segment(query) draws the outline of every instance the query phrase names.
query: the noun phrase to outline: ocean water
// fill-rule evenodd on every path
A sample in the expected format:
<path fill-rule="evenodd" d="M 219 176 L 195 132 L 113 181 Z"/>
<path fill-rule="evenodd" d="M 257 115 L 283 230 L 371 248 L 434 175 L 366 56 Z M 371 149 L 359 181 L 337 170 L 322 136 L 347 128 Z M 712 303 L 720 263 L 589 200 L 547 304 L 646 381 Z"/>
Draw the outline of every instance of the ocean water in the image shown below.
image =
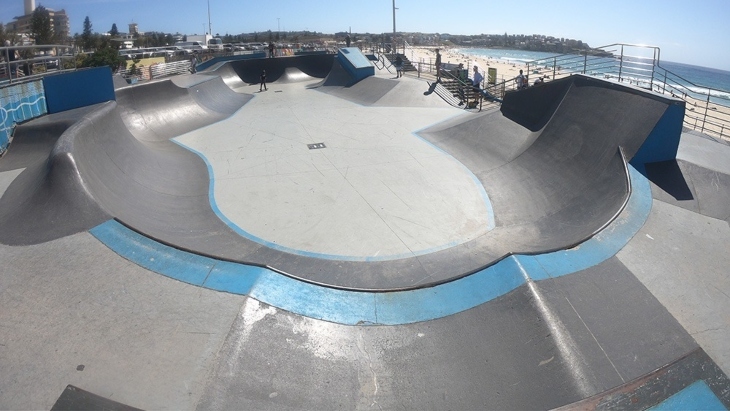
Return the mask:
<path fill-rule="evenodd" d="M 710 92 L 713 99 L 724 105 L 730 105 L 730 72 L 716 69 L 660 60 L 660 66 L 697 87 L 688 86 L 693 91 L 702 91 L 706 92 L 707 88 L 713 89 Z M 556 56 L 555 53 L 540 52 L 520 50 L 469 48 L 462 48 L 454 51 L 470 56 L 479 57 L 488 57 L 518 64 L 523 64 L 537 60 Z M 577 61 L 581 58 L 577 56 Z"/>

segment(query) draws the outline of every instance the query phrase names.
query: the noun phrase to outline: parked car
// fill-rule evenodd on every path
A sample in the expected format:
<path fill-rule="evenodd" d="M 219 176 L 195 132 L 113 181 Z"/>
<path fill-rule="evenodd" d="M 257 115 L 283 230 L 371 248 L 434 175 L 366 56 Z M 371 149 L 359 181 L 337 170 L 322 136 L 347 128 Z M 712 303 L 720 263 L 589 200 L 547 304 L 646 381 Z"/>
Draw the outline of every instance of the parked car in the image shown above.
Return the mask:
<path fill-rule="evenodd" d="M 208 49 L 208 47 L 204 44 L 200 42 L 196 41 L 191 41 L 193 42 L 181 42 L 175 43 L 175 46 L 179 47 L 186 50 L 197 51 L 203 51 Z"/>

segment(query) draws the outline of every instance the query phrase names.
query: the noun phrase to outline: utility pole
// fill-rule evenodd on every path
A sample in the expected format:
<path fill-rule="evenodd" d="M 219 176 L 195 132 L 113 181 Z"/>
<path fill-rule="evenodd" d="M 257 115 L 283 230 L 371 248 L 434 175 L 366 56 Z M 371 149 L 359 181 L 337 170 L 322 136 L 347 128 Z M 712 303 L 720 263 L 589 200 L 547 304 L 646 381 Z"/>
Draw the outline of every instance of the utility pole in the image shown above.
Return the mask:
<path fill-rule="evenodd" d="M 397 9 L 395 4 L 395 0 L 393 0 L 393 40 L 392 38 L 393 52 L 397 54 L 396 34 L 396 11 Z"/>
<path fill-rule="evenodd" d="M 395 38 L 396 32 L 396 11 L 397 9 L 395 4 L 395 0 L 392 1 L 393 5 L 393 34 Z"/>
<path fill-rule="evenodd" d="M 212 35 L 212 29 L 210 13 L 210 0 L 207 1 L 208 9 L 208 20 L 209 32 L 208 34 Z"/>

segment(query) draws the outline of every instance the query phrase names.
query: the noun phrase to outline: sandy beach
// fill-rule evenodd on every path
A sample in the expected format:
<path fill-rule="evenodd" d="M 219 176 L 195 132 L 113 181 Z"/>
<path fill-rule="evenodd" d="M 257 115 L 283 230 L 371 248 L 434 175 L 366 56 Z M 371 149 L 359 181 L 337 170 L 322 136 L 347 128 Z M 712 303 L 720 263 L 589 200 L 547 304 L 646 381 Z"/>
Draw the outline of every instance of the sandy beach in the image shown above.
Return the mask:
<path fill-rule="evenodd" d="M 469 78 L 473 73 L 473 68 L 475 64 L 486 78 L 487 68 L 497 68 L 497 82 L 512 79 L 519 75 L 519 70 L 523 70 L 525 75 L 528 76 L 528 81 L 533 82 L 537 77 L 531 79 L 527 72 L 527 65 L 518 63 L 509 63 L 505 61 L 491 58 L 479 58 L 461 53 L 449 48 L 440 48 L 441 58 L 442 64 L 456 64 L 463 63 L 464 67 L 469 69 Z M 429 70 L 432 69 L 436 56 L 436 47 L 414 47 L 407 50 L 406 54 L 413 64 L 421 63 L 422 73 L 429 74 Z"/>

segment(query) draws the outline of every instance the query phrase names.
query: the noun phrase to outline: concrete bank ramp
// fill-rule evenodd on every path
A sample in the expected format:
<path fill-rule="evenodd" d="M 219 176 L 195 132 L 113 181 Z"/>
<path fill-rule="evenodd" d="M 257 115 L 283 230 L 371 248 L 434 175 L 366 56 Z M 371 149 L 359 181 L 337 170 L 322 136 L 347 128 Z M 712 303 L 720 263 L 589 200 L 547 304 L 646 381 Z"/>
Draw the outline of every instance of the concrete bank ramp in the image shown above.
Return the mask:
<path fill-rule="evenodd" d="M 245 103 L 251 97 L 233 92 L 217 77 L 192 78 L 189 88 L 178 87 L 169 80 L 119 90 L 118 100 L 38 119 L 21 126 L 13 145 L 0 164 L 4 169 L 24 169 L 10 185 L 0 200 L 0 242 L 11 245 L 36 244 L 86 230 L 112 217 L 129 220 L 130 224 L 143 232 L 161 224 L 171 224 L 170 220 L 161 217 L 174 215 L 186 219 L 184 209 L 211 210 L 207 198 L 208 177 L 206 167 L 196 155 L 169 141 L 172 137 L 226 118 Z M 211 227 L 207 224 L 198 231 L 208 233 Z"/>
<path fill-rule="evenodd" d="M 251 99 L 250 95 L 234 93 L 219 76 L 185 75 L 168 80 L 146 84 L 142 87 L 128 87 L 117 91 L 118 108 L 126 126 L 135 137 L 143 141 L 166 141 L 171 138 L 229 117 Z"/>
<path fill-rule="evenodd" d="M 510 244 L 508 252 L 535 252 L 568 248 L 588 238 L 612 220 L 623 207 L 629 192 L 627 171 L 621 150 L 629 161 L 653 130 L 673 101 L 664 99 L 626 87 L 582 76 L 573 76 L 544 86 L 506 95 L 500 113 L 488 113 L 427 129 L 419 134 L 463 162 L 482 183 L 493 204 L 497 227 L 490 236 L 501 244 Z"/>

